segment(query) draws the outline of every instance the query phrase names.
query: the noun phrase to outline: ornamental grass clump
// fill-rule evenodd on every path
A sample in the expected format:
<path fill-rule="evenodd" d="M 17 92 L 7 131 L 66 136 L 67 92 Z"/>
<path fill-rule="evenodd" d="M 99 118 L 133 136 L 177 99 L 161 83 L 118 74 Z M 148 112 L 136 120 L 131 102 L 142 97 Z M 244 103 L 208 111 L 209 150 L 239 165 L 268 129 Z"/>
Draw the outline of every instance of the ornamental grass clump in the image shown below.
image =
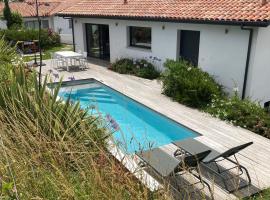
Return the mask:
<path fill-rule="evenodd" d="M 61 199 L 116 199 L 165 199 L 166 192 L 162 193 L 152 193 L 143 185 L 115 159 L 111 155 L 107 150 L 105 140 L 111 133 L 104 128 L 103 124 L 98 116 L 91 116 L 86 110 L 82 110 L 79 103 L 74 104 L 70 101 L 63 102 L 57 98 L 60 86 L 59 84 L 51 95 L 46 89 L 46 78 L 39 91 L 36 73 L 29 70 L 25 69 L 23 63 L 17 63 L 10 68 L 4 68 L 5 64 L 1 63 L 2 70 L 7 70 L 4 76 L 0 74 L 0 167 L 0 199 L 46 199 L 50 200 Z M 13 51 L 7 47 L 11 56 Z M 12 60 L 12 57 L 6 57 L 6 60 Z M 3 52 L 0 50 L 0 56 Z"/>
<path fill-rule="evenodd" d="M 179 61 L 167 60 L 164 65 L 166 69 L 163 74 L 162 72 L 161 78 L 163 85 L 163 93 L 171 98 L 176 101 L 192 107 L 198 108 L 202 108 L 208 105 L 215 96 L 219 96 L 220 97 L 224 95 L 222 89 L 221 85 L 216 82 L 213 77 L 206 72 L 202 71 L 200 68 L 192 66 L 191 64 L 183 60 Z"/>
<path fill-rule="evenodd" d="M 0 156 L 0 199 L 149 199 L 153 198 L 162 199 L 166 199 L 163 195 L 158 193 L 156 194 L 151 192 L 138 181 L 124 168 L 122 164 L 112 157 L 107 150 L 105 141 L 110 134 L 103 126 L 99 117 L 95 117 L 88 114 L 87 110 L 81 110 L 78 102 L 75 104 L 70 101 L 63 102 L 57 99 L 59 89 L 60 85 L 57 86 L 52 96 L 46 90 L 46 79 L 40 90 L 38 90 L 37 77 L 35 73 L 26 75 L 24 69 L 21 67 L 11 71 L 7 81 L 0 84 Z"/>

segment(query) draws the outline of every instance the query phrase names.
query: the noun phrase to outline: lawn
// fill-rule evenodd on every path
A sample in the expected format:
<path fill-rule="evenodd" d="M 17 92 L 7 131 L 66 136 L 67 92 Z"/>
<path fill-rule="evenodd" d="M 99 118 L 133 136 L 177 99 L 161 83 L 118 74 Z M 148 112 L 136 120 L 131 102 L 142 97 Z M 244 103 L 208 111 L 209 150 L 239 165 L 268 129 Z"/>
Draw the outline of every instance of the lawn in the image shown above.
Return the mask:
<path fill-rule="evenodd" d="M 44 60 L 50 59 L 51 57 L 51 53 L 52 53 L 63 50 L 69 51 L 74 49 L 73 48 L 72 45 L 62 44 L 59 46 L 57 46 L 49 48 L 43 51 L 42 58 Z M 34 60 L 34 56 L 27 56 L 23 57 L 24 62 L 28 62 Z"/>

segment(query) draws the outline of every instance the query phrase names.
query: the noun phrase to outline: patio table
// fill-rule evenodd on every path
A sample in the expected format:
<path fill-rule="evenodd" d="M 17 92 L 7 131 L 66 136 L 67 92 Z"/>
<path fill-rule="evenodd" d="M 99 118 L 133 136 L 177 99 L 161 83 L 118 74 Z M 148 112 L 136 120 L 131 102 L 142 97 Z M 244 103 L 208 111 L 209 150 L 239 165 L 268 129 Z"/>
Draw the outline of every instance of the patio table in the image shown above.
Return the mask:
<path fill-rule="evenodd" d="M 53 54 L 56 56 L 58 56 L 67 60 L 68 59 L 78 59 L 83 57 L 83 55 L 79 53 L 71 51 L 58 51 Z M 67 63 L 67 71 L 69 71 L 69 66 Z"/>

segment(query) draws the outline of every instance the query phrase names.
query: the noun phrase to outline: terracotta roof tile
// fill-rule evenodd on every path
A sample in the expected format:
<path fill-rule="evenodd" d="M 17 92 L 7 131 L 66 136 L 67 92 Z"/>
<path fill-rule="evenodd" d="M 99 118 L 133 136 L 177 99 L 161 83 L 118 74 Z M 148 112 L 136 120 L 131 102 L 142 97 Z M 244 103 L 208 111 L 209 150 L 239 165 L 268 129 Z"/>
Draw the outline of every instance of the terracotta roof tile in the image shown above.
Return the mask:
<path fill-rule="evenodd" d="M 50 16 L 54 15 L 59 12 L 69 7 L 75 3 L 79 2 L 81 0 L 38 0 L 39 4 L 39 12 L 40 16 Z M 9 5 L 12 11 L 20 13 L 23 17 L 35 17 L 36 15 L 36 9 L 35 0 L 27 0 L 23 2 L 13 2 L 9 3 Z M 4 3 L 0 3 L 0 12 L 2 11 L 4 7 Z"/>
<path fill-rule="evenodd" d="M 123 17 L 162 18 L 180 20 L 208 20 L 243 21 L 270 21 L 270 4 L 268 1 L 265 5 L 261 5 L 261 0 L 127 0 L 127 3 L 124 3 L 124 0 L 81 0 L 81 1 L 59 12 L 59 15 L 84 16 L 119 17 Z"/>

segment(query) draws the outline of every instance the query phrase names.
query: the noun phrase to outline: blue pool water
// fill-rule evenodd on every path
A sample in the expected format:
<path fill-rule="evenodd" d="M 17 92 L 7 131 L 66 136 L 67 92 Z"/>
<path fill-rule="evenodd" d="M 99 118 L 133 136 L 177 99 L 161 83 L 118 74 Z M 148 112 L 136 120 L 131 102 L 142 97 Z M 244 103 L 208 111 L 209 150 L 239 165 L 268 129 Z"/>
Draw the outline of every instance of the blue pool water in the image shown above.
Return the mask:
<path fill-rule="evenodd" d="M 181 140 L 187 138 L 199 136 L 198 134 L 187 128 L 175 122 L 156 112 L 118 92 L 96 81 L 93 81 L 87 84 L 82 84 L 71 86 L 63 86 L 60 91 L 59 96 L 64 99 L 70 98 L 74 101 L 80 101 L 81 107 L 84 108 L 95 107 L 95 111 L 88 110 L 95 114 L 101 114 L 105 120 L 110 126 L 113 131 L 114 129 L 113 137 L 120 147 L 129 153 L 141 150 L 145 150 L 171 143 L 172 141 Z"/>

